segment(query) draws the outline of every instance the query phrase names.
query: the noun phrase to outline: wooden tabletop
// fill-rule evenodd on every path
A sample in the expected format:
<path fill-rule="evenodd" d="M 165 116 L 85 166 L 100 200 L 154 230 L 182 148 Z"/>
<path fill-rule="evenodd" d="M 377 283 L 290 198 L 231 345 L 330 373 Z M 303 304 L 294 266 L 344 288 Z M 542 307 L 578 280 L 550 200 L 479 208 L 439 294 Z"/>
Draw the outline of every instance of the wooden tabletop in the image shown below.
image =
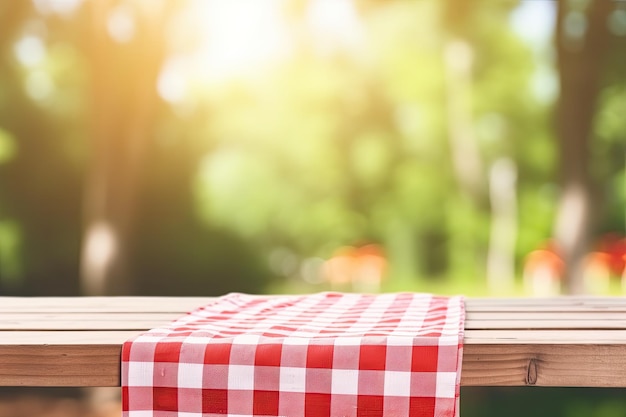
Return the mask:
<path fill-rule="evenodd" d="M 520 298 L 514 299 L 490 298 L 473 298 L 466 301 L 466 330 L 461 384 L 477 386 L 551 386 L 626 387 L 626 298 L 561 297 L 557 298 Z M 208 302 L 211 298 L 136 297 L 24 298 L 0 296 L 0 386 L 120 386 L 120 355 L 122 343 L 136 334 L 164 324 Z"/>

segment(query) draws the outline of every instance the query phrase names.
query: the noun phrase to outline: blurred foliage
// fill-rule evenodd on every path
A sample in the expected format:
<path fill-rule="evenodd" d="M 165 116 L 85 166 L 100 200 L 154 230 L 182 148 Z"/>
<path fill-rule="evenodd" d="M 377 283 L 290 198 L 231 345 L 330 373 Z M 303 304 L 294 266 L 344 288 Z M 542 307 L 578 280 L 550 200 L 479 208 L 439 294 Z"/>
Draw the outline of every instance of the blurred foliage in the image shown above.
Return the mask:
<path fill-rule="evenodd" d="M 417 287 L 419 278 L 462 280 L 483 276 L 484 251 L 487 246 L 490 214 L 487 200 L 475 204 L 458 191 L 450 164 L 445 111 L 445 70 L 440 52 L 447 40 L 447 33 L 440 23 L 441 6 L 431 1 L 382 4 L 363 11 L 363 29 L 370 42 L 364 58 L 343 50 L 324 56 L 306 50 L 262 85 L 235 85 L 210 98 L 217 106 L 209 123 L 222 144 L 202 164 L 197 191 L 208 222 L 219 220 L 251 238 L 262 238 L 267 246 L 286 246 L 301 256 L 329 257 L 337 247 L 361 241 L 381 242 L 388 251 L 392 269 L 391 288 Z M 549 183 L 553 160 L 545 156 L 552 151 L 545 113 L 537 110 L 527 88 L 533 67 L 528 50 L 506 25 L 507 8 L 485 9 L 477 18 L 497 25 L 474 34 L 476 67 L 474 112 L 481 149 L 488 163 L 503 155 L 517 156 L 536 147 L 541 158 L 519 158 L 523 169 L 533 172 L 533 185 Z M 536 233 L 519 251 L 524 254 L 549 234 L 550 211 L 544 223 L 530 229 Z M 533 195 L 522 195 L 522 205 Z M 471 285 L 484 285 L 477 278 Z"/>
<path fill-rule="evenodd" d="M 328 259 L 341 247 L 377 243 L 385 249 L 390 268 L 384 290 L 426 290 L 480 294 L 486 292 L 485 271 L 492 219 L 487 173 L 495 162 L 507 157 L 517 166 L 517 234 L 514 263 L 519 276 L 526 255 L 551 238 L 557 195 L 557 155 L 552 118 L 554 99 L 548 87 L 557 83 L 549 40 L 537 48 L 510 22 L 521 1 L 373 1 L 344 2 L 330 13 L 341 12 L 344 20 L 311 20 L 314 1 L 267 2 L 274 15 L 260 16 L 257 23 L 279 16 L 278 53 L 247 62 L 237 47 L 249 44 L 252 51 L 261 32 L 243 29 L 221 64 L 216 51 L 220 36 L 233 37 L 205 14 L 217 3 L 188 0 L 171 6 L 162 30 L 167 44 L 158 87 L 160 93 L 148 148 L 142 150 L 142 182 L 134 192 L 139 196 L 130 259 L 137 294 L 218 294 L 230 291 L 314 291 L 329 288 L 318 279 L 304 280 L 303 268 L 314 260 Z M 86 172 L 95 151 L 90 140 L 89 58 L 95 53 L 87 39 L 91 13 L 82 1 L 40 1 L 3 4 L 0 8 L 0 292 L 8 294 L 77 294 Z M 593 173 L 601 187 L 603 208 L 596 234 L 624 230 L 624 152 L 626 84 L 621 14 L 617 10 L 610 23 L 616 35 L 597 112 L 593 143 Z M 481 163 L 477 191 L 464 190 L 455 172 L 448 111 L 451 90 L 445 49 L 456 40 L 466 44 L 472 82 L 462 98 Z M 130 0 L 105 1 L 109 34 L 118 43 L 120 61 L 112 66 L 123 88 L 128 70 L 141 71 L 141 60 L 132 46 L 133 31 L 151 14 L 133 14 Z M 216 31 L 202 25 L 212 21 Z M 242 27 L 249 23 L 241 13 Z"/>

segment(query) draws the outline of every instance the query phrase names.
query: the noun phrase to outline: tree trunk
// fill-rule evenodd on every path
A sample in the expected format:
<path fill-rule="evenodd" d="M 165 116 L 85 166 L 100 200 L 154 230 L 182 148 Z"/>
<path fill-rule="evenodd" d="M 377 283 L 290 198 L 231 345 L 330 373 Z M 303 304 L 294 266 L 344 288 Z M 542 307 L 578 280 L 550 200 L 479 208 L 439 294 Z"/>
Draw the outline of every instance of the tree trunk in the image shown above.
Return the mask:
<path fill-rule="evenodd" d="M 586 14 L 570 10 L 566 1 L 560 0 L 558 6 L 556 37 L 560 83 L 560 96 L 557 109 L 557 126 L 558 146 L 560 157 L 560 180 L 561 192 L 554 234 L 565 264 L 564 285 L 568 293 L 584 293 L 584 285 L 582 273 L 582 264 L 591 239 L 595 200 L 594 185 L 590 170 L 592 130 L 597 98 L 599 93 L 604 59 L 609 46 L 610 36 L 607 26 L 607 19 L 614 6 L 614 2 L 602 0 L 591 1 Z"/>
<path fill-rule="evenodd" d="M 153 109 L 157 101 L 156 84 L 164 54 L 161 30 L 163 26 L 158 18 L 162 13 L 143 10 L 140 4 L 128 10 L 134 25 L 133 37 L 125 42 L 115 41 L 108 31 L 107 24 L 114 2 L 104 0 L 89 3 L 92 18 L 89 49 L 91 85 L 91 158 L 85 183 L 84 204 L 84 229 L 81 259 L 81 278 L 82 292 L 87 295 L 128 294 L 132 292 L 129 252 L 133 241 L 133 221 L 137 208 L 143 162 L 152 134 Z M 159 3 L 154 3 L 153 8 L 159 10 Z"/>
<path fill-rule="evenodd" d="M 459 38 L 447 42 L 445 49 L 446 88 L 448 132 L 452 162 L 457 182 L 461 191 L 466 194 L 476 203 L 483 194 L 484 182 L 483 164 L 474 132 L 471 105 L 472 98 L 471 85 L 473 53 L 472 46 L 466 41 Z"/>
<path fill-rule="evenodd" d="M 502 157 L 494 162 L 489 173 L 489 190 L 491 210 L 491 225 L 487 263 L 487 282 L 490 292 L 494 294 L 511 292 L 515 285 L 515 250 L 518 232 L 517 213 L 517 166 L 511 158 Z"/>

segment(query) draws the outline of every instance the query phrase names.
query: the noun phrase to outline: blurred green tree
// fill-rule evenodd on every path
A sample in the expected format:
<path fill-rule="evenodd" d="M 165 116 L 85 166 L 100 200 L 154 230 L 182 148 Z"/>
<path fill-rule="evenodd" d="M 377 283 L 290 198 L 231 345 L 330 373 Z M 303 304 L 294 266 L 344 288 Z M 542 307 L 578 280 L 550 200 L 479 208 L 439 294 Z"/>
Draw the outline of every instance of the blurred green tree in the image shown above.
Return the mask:
<path fill-rule="evenodd" d="M 303 287 L 301 278 L 320 279 L 319 267 L 341 247 L 374 242 L 384 247 L 391 267 L 385 289 L 435 289 L 445 291 L 484 292 L 487 285 L 508 292 L 527 254 L 555 234 L 568 264 L 578 265 L 598 233 L 624 229 L 624 66 L 624 11 L 614 2 L 560 1 L 555 40 L 560 93 L 555 120 L 549 95 L 531 87 L 538 71 L 552 65 L 544 55 L 541 62 L 510 24 L 510 16 L 520 2 L 460 1 L 335 2 L 299 1 L 263 4 L 251 21 L 234 6 L 191 0 L 185 2 L 112 0 L 99 2 L 50 2 L 44 0 L 0 5 L 0 291 L 17 293 L 164 293 L 260 291 L 268 284 L 270 266 L 278 285 L 296 277 L 300 285 L 282 290 L 315 289 L 323 286 Z M 584 215 L 570 222 L 572 188 Z M 272 63 L 245 61 L 244 52 L 256 57 L 275 52 Z M 567 275 L 572 291 L 580 280 Z M 555 227 L 558 194 L 563 197 Z M 241 24 L 228 24 L 230 14 Z"/>
<path fill-rule="evenodd" d="M 625 84 L 624 69 L 626 44 L 623 39 L 625 22 L 624 10 L 617 2 L 595 1 L 577 1 L 561 0 L 558 4 L 556 39 L 560 93 L 556 113 L 557 140 L 559 153 L 560 199 L 554 233 L 566 265 L 565 280 L 568 291 L 574 293 L 585 293 L 585 288 L 583 276 L 585 256 L 591 249 L 592 239 L 598 228 L 598 220 L 606 211 L 603 201 L 605 194 L 599 185 L 608 177 L 594 175 L 593 165 L 605 164 L 605 173 L 610 177 L 624 171 L 624 139 L 621 140 L 621 158 L 617 161 L 611 158 L 595 162 L 594 148 L 598 147 L 598 134 L 594 124 L 601 111 L 600 99 L 603 89 L 612 84 Z M 617 67 L 622 68 L 620 77 L 616 79 Z M 613 64 L 608 66 L 609 59 Z"/>

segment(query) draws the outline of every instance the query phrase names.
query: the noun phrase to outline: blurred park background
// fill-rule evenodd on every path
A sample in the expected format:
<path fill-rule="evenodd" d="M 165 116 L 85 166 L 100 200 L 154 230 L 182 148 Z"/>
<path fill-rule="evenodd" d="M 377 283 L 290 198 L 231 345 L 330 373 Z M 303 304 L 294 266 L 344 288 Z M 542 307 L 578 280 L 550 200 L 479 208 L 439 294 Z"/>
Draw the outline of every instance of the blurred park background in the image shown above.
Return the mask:
<path fill-rule="evenodd" d="M 0 2 L 0 295 L 220 295 L 228 292 L 287 293 L 325 291 L 422 291 L 471 295 L 546 295 L 562 293 L 623 294 L 626 280 L 626 1 L 616 0 L 25 0 Z M 611 397 L 597 407 L 588 404 L 531 415 L 612 417 L 626 415 L 624 402 Z M 485 405 L 499 398 L 528 405 L 528 391 L 510 398 L 495 389 L 472 394 L 463 415 L 503 415 Z M 600 402 L 598 391 L 584 390 L 574 396 Z M 485 407 L 471 414 L 475 402 Z"/>

